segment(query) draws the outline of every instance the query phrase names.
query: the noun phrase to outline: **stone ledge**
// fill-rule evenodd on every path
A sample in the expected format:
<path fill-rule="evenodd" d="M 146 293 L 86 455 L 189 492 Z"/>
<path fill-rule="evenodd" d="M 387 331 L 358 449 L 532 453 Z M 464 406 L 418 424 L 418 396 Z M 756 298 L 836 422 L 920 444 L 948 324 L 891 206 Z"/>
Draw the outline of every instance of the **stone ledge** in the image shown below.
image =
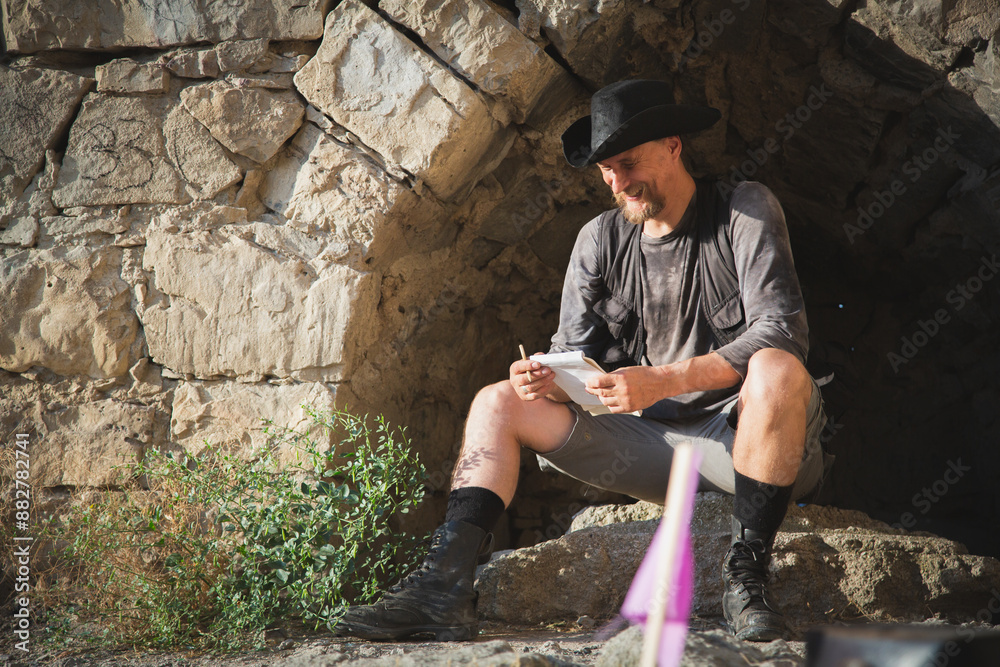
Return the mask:
<path fill-rule="evenodd" d="M 859 618 L 894 622 L 945 619 L 951 622 L 974 621 L 992 596 L 1000 596 L 1000 560 L 969 554 L 963 545 L 926 533 L 911 533 L 893 528 L 857 512 L 817 506 L 792 507 L 776 540 L 772 568 L 773 592 L 793 626 Z M 582 527 L 556 539 L 494 558 L 480 573 L 477 583 L 480 618 L 504 622 L 539 623 L 575 619 L 584 614 L 600 619 L 616 614 L 659 521 L 653 519 L 615 523 L 611 519 L 629 514 L 624 508 L 610 506 L 586 510 L 573 524 Z M 692 523 L 692 538 L 695 560 L 695 598 L 691 609 L 696 616 L 721 617 L 721 563 L 729 544 L 730 498 L 717 493 L 701 493 L 698 498 Z M 639 517 L 657 512 L 648 504 L 633 511 Z"/>

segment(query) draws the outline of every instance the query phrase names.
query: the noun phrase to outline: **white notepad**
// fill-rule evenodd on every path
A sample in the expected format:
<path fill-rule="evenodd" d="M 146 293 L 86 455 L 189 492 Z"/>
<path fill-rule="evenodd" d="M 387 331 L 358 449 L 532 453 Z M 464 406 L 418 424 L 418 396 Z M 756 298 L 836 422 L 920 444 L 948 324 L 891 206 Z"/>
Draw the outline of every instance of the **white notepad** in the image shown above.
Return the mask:
<path fill-rule="evenodd" d="M 552 369 L 555 375 L 555 383 L 576 403 L 594 415 L 605 414 L 611 414 L 611 410 L 602 404 L 598 397 L 587 392 L 585 386 L 588 379 L 595 376 L 603 375 L 605 371 L 593 360 L 586 357 L 582 351 L 532 355 L 530 359 Z"/>

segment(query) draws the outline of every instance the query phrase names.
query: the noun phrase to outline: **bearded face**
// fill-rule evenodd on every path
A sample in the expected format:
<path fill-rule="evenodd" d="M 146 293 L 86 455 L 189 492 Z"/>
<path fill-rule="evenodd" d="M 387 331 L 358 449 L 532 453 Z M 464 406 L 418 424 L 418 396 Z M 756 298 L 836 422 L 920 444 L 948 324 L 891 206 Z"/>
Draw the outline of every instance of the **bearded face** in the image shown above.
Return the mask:
<path fill-rule="evenodd" d="M 613 196 L 615 202 L 628 222 L 634 224 L 641 224 L 654 217 L 664 209 L 665 203 L 662 198 L 651 193 L 645 184 L 636 184 Z M 639 201 L 635 201 L 634 197 L 640 197 Z"/>

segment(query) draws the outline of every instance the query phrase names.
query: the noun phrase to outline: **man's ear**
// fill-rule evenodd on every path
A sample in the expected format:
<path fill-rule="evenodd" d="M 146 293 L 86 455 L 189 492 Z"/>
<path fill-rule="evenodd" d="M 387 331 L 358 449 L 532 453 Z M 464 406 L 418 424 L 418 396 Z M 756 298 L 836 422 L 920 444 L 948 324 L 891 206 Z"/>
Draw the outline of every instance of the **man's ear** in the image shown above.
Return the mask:
<path fill-rule="evenodd" d="M 672 136 L 670 137 L 666 137 L 664 140 L 671 153 L 675 158 L 680 156 L 683 148 L 683 144 L 680 136 Z"/>

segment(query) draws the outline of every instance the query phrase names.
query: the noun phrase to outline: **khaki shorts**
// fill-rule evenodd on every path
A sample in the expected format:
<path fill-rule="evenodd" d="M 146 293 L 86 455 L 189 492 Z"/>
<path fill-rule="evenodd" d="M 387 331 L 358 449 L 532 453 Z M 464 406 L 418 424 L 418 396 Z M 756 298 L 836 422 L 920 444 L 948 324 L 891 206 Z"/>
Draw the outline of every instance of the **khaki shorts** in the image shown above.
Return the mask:
<path fill-rule="evenodd" d="M 699 490 L 734 494 L 734 470 L 732 452 L 735 430 L 737 397 L 717 413 L 694 420 L 676 421 L 656 421 L 629 415 L 592 415 L 574 403 L 567 404 L 576 415 L 576 423 L 567 441 L 556 451 L 537 455 L 541 469 L 557 471 L 594 486 L 660 504 L 664 502 L 673 450 L 676 445 L 688 442 L 702 453 Z M 813 496 L 818 492 L 833 457 L 823 453 L 820 437 L 827 421 L 820 390 L 814 381 L 807 413 L 806 443 L 792 495 L 793 501 Z"/>

